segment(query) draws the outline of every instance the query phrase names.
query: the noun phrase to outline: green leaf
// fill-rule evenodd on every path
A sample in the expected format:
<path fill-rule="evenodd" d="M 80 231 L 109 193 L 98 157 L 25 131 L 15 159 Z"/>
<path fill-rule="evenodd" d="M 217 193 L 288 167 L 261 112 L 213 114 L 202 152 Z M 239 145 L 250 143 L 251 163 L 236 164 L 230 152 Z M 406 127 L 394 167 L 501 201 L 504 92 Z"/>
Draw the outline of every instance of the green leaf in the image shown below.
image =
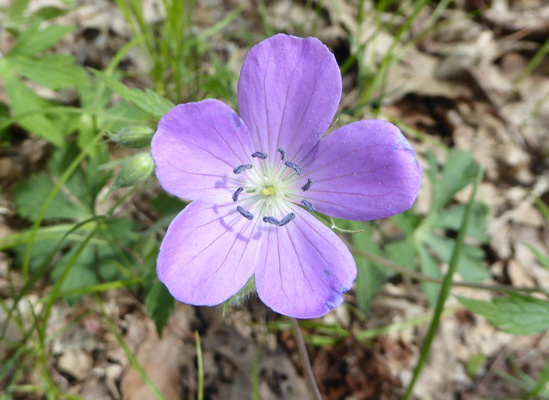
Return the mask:
<path fill-rule="evenodd" d="M 36 23 L 28 28 L 19 35 L 16 44 L 8 54 L 7 57 L 18 55 L 31 56 L 44 51 L 48 49 L 64 37 L 68 33 L 76 30 L 76 26 L 58 25 L 52 25 L 40 30 L 39 23 Z"/>
<path fill-rule="evenodd" d="M 27 179 L 18 184 L 14 190 L 15 201 L 20 215 L 32 221 L 36 219 L 41 208 L 43 199 L 47 197 L 54 187 L 57 179 L 62 176 L 65 170 L 76 156 L 78 151 L 74 144 L 65 148 L 57 149 L 52 155 L 48 164 L 49 173 L 43 172 L 32 175 Z M 81 169 L 77 169 L 67 180 L 62 190 L 57 193 L 43 219 L 78 220 L 83 220 L 93 215 L 93 209 L 96 191 L 91 194 Z M 103 170 L 102 174 L 109 174 Z M 95 171 L 91 174 L 99 173 Z"/>
<path fill-rule="evenodd" d="M 170 101 L 160 96 L 149 89 L 143 91 L 136 88 L 129 88 L 122 83 L 100 71 L 92 69 L 92 72 L 110 88 L 125 100 L 134 104 L 143 110 L 148 112 L 154 116 L 161 117 L 173 108 L 174 104 Z"/>
<path fill-rule="evenodd" d="M 43 199 L 46 198 L 53 188 L 55 184 L 47 173 L 41 172 L 32 175 L 27 179 L 18 184 L 14 190 L 14 196 L 17 209 L 19 215 L 33 222 L 38 215 Z M 90 216 L 90 212 L 81 204 L 74 201 L 74 198 L 69 198 L 63 191 L 59 191 L 52 202 L 44 217 L 45 220 L 57 219 L 62 220 L 75 220 L 84 219 Z"/>
<path fill-rule="evenodd" d="M 175 303 L 174 299 L 164 285 L 160 281 L 156 281 L 147 293 L 145 299 L 146 311 L 149 316 L 154 320 L 158 335 L 161 336 L 163 329 L 167 322 Z"/>
<path fill-rule="evenodd" d="M 403 240 L 391 242 L 385 246 L 385 250 L 388 256 L 389 260 L 397 264 L 405 267 L 410 270 L 417 270 L 416 261 L 416 250 L 412 235 Z"/>
<path fill-rule="evenodd" d="M 509 293 L 509 297 L 501 297 L 495 298 L 490 302 L 458 297 L 460 303 L 473 312 L 483 316 L 500 329 L 511 334 L 523 335 L 537 333 L 549 328 L 549 302 L 529 296 Z"/>
<path fill-rule="evenodd" d="M 359 307 L 365 314 L 370 307 L 373 298 L 376 293 L 381 287 L 383 283 L 392 273 L 363 257 L 355 255 L 357 267 L 357 274 L 355 290 Z M 348 227 L 351 230 L 360 230 L 365 229 L 363 233 L 352 234 L 353 246 L 359 250 L 378 255 L 382 255 L 382 251 L 372 238 L 372 231 L 368 224 L 356 221 L 350 221 Z"/>
<path fill-rule="evenodd" d="M 99 264 L 96 259 L 95 246 L 88 245 L 83 249 L 78 258 L 71 268 L 62 284 L 60 288 L 60 292 L 64 292 L 72 290 L 84 288 L 99 283 L 98 276 L 93 266 Z M 73 256 L 78 249 L 78 246 L 75 246 L 56 262 L 51 274 L 52 281 L 58 280 L 67 266 Z M 82 297 L 82 294 L 73 294 L 65 297 L 71 304 L 77 301 Z"/>
<path fill-rule="evenodd" d="M 438 211 L 448 204 L 456 193 L 470 183 L 471 183 L 476 173 L 477 167 L 473 160 L 471 151 L 450 150 L 447 161 L 443 169 L 441 177 L 436 184 L 431 211 Z"/>
<path fill-rule="evenodd" d="M 435 278 L 444 278 L 440 270 L 435 261 L 426 249 L 422 246 L 418 247 L 418 252 L 420 260 L 420 264 L 421 272 L 425 275 Z M 423 291 L 426 296 L 429 303 L 432 307 L 436 306 L 440 290 L 440 284 L 430 282 L 422 281 L 421 283 Z"/>
<path fill-rule="evenodd" d="M 19 79 L 12 73 L 4 73 L 5 83 L 5 88 L 14 116 L 19 117 L 18 123 L 32 133 L 45 139 L 57 146 L 64 146 L 64 138 L 61 132 L 52 121 L 52 120 L 45 116 L 42 109 L 51 107 L 52 103 L 42 98 L 37 95 Z"/>
<path fill-rule="evenodd" d="M 472 205 L 472 217 L 470 223 L 468 226 L 467 235 L 477 239 L 483 243 L 488 241 L 489 237 L 486 232 L 487 228 L 487 222 L 486 218 L 489 211 L 488 207 L 482 203 L 476 202 Z M 433 228 L 440 228 L 458 231 L 460 226 L 466 206 L 465 204 L 459 204 L 441 212 L 433 222 Z"/>
<path fill-rule="evenodd" d="M 475 282 L 490 278 L 491 276 L 489 272 L 484 265 L 484 251 L 479 247 L 468 245 L 464 245 L 461 253 L 457 267 L 457 271 L 462 276 L 464 280 Z M 431 235 L 426 243 L 436 254 L 442 262 L 449 263 L 456 240 L 435 235 Z"/>
<path fill-rule="evenodd" d="M 549 269 L 549 257 L 548 257 L 543 254 L 536 248 L 528 244 L 525 245 L 532 251 L 532 252 L 537 260 L 544 268 Z"/>
<path fill-rule="evenodd" d="M 80 66 L 75 63 L 72 56 L 57 54 L 52 54 L 37 58 L 30 58 L 26 56 L 11 56 L 6 58 L 16 71 L 25 77 L 42 85 L 55 90 L 64 88 L 81 87 L 86 87 L 90 86 L 90 78 L 87 72 Z"/>
<path fill-rule="evenodd" d="M 29 4 L 30 0 L 18 0 L 16 1 L 12 1 L 11 4 L 8 9 L 7 14 L 7 18 L 10 23 L 10 24 L 14 22 L 23 18 L 23 15 Z"/>

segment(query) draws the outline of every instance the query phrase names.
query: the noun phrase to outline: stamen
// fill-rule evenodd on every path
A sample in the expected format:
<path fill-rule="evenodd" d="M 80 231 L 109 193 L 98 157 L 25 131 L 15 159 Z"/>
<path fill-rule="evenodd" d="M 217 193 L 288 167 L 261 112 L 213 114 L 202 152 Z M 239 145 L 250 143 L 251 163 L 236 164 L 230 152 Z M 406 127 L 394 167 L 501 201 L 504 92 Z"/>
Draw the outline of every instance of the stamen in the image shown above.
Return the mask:
<path fill-rule="evenodd" d="M 301 175 L 301 171 L 300 167 L 296 164 L 290 161 L 285 161 L 285 165 L 290 168 L 291 168 L 295 171 L 297 175 Z"/>
<path fill-rule="evenodd" d="M 314 212 L 314 208 L 313 204 L 309 201 L 305 199 L 304 198 L 301 202 L 309 212 L 313 213 Z"/>
<path fill-rule="evenodd" d="M 254 217 L 254 215 L 250 212 L 246 210 L 239 206 L 237 206 L 237 211 L 244 217 L 249 220 L 252 220 Z"/>
<path fill-rule="evenodd" d="M 236 202 L 238 200 L 239 194 L 245 189 L 242 187 L 240 187 L 233 193 L 232 198 L 233 202 Z"/>
<path fill-rule="evenodd" d="M 246 164 L 238 166 L 232 170 L 234 174 L 239 174 L 244 171 L 247 170 L 251 169 L 254 167 L 250 164 Z"/>
<path fill-rule="evenodd" d="M 262 218 L 264 222 L 273 224 L 277 226 L 283 226 L 287 224 L 292 221 L 295 217 L 295 213 L 291 213 L 287 215 L 282 219 L 280 221 L 273 217 L 267 216 Z"/>
<path fill-rule="evenodd" d="M 252 155 L 252 157 L 256 157 L 264 160 L 265 159 L 268 157 L 266 153 L 258 151 L 259 152 L 254 152 Z"/>
<path fill-rule="evenodd" d="M 284 161 L 285 159 L 286 153 L 284 149 L 280 148 L 278 148 L 277 151 L 280 152 L 281 156 L 281 161 Z"/>
<path fill-rule="evenodd" d="M 302 191 L 306 191 L 310 189 L 313 183 L 313 179 L 309 178 L 307 181 L 307 183 L 303 186 L 301 188 Z"/>

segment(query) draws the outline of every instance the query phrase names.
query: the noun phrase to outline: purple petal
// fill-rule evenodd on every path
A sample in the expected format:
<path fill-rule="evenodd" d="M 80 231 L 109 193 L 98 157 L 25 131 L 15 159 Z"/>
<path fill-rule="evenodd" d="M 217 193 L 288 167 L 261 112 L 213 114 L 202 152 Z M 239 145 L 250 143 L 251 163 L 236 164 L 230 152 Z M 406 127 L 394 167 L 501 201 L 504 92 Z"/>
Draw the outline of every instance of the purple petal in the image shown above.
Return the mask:
<path fill-rule="evenodd" d="M 205 100 L 200 102 L 178 105 L 161 118 L 157 131 L 152 140 L 152 155 L 155 162 L 157 177 L 165 190 L 183 199 L 192 200 L 210 196 L 223 196 L 223 202 L 230 200 L 232 192 L 242 183 L 242 178 L 233 173 L 233 169 L 240 165 L 249 163 L 253 148 L 252 141 L 245 125 L 236 113 L 229 107 L 217 100 Z"/>
<path fill-rule="evenodd" d="M 251 276 L 257 261 L 261 231 L 255 227 L 259 219 L 249 221 L 236 211 L 234 204 L 217 206 L 203 201 L 195 201 L 190 204 L 173 220 L 161 245 L 157 263 L 157 273 L 159 278 L 167 287 L 172 295 L 179 301 L 196 305 L 216 305 L 226 300 L 240 290 Z"/>
<path fill-rule="evenodd" d="M 335 217 L 353 220 L 370 220 L 384 218 L 400 213 L 410 208 L 416 198 L 422 179 L 422 171 L 411 146 L 396 126 L 382 120 L 368 120 L 349 124 L 335 131 L 320 142 L 305 158 L 301 165 L 304 184 L 309 177 L 314 181 L 313 185 L 304 195 L 313 205 L 317 211 Z"/>
<path fill-rule="evenodd" d="M 283 227 L 272 225 L 265 226 L 261 253 L 255 274 L 255 281 L 258 294 L 262 301 L 276 312 L 296 318 L 313 318 L 321 316 L 343 303 L 342 293 L 350 289 L 356 276 L 356 264 L 350 252 L 341 240 L 329 229 L 305 211 L 299 209 L 294 211 L 297 215 L 295 219 Z"/>
<path fill-rule="evenodd" d="M 252 136 L 256 149 L 274 155 L 279 147 L 286 150 L 289 161 L 301 154 L 305 154 L 320 138 L 328 128 L 336 112 L 341 96 L 342 85 L 340 71 L 333 54 L 316 38 L 301 38 L 280 34 L 261 42 L 250 50 L 243 64 L 238 87 L 238 102 L 240 113 Z"/>

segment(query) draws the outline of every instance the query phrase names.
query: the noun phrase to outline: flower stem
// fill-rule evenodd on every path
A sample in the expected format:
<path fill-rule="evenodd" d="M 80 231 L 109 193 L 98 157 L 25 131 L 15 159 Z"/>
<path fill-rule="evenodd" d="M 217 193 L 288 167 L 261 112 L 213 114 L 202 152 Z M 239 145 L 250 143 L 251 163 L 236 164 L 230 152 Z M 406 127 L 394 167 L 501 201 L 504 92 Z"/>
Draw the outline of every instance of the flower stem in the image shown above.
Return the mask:
<path fill-rule="evenodd" d="M 302 361 L 303 367 L 305 371 L 310 384 L 313 390 L 315 400 L 322 400 L 322 397 L 314 376 L 309 358 L 304 340 L 298 323 L 295 318 L 290 318 L 293 328 L 298 348 Z"/>

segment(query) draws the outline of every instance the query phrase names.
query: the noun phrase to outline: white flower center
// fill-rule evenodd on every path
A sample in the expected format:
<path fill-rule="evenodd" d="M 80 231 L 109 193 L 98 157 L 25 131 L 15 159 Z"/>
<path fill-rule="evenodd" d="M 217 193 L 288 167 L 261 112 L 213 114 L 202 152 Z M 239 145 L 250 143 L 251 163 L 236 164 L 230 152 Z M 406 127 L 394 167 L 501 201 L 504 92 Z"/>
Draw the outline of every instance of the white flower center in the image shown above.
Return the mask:
<path fill-rule="evenodd" d="M 251 155 L 257 160 L 254 165 L 250 164 L 238 166 L 232 171 L 236 174 L 241 174 L 246 178 L 246 182 L 234 192 L 232 198 L 234 202 L 238 202 L 237 210 L 247 219 L 260 218 L 265 222 L 280 226 L 284 226 L 296 217 L 293 211 L 296 204 L 303 204 L 308 211 L 312 212 L 314 209 L 311 203 L 304 198 L 303 193 L 310 188 L 313 183 L 312 179 L 305 179 L 300 177 L 301 173 L 299 166 L 285 159 L 285 152 L 279 148 L 281 157 L 268 157 L 267 153 L 256 152 Z"/>

